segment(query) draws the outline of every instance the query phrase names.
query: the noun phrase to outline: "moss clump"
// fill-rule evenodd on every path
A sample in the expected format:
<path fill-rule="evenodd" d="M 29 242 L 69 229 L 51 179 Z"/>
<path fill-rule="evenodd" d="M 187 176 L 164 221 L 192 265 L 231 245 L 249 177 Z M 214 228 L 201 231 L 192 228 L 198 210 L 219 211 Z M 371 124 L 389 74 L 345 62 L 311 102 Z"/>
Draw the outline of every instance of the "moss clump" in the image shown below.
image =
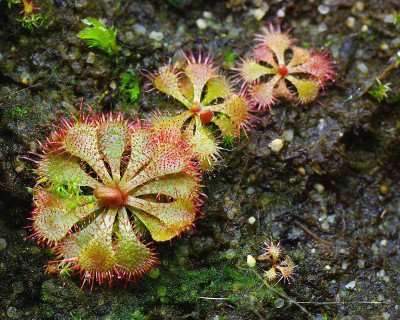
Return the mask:
<path fill-rule="evenodd" d="M 244 314 L 248 314 L 253 312 L 257 305 L 265 305 L 273 301 L 276 297 L 276 293 L 272 292 L 261 282 L 259 278 L 247 268 L 243 269 L 237 267 L 231 264 L 227 264 L 225 260 L 223 261 L 218 261 L 210 267 L 196 268 L 195 270 L 179 268 L 161 272 L 157 285 L 158 300 L 169 305 L 179 305 L 189 309 L 192 307 L 199 308 L 199 310 L 211 310 L 215 304 L 215 301 L 226 301 L 227 306 L 233 304 Z"/>

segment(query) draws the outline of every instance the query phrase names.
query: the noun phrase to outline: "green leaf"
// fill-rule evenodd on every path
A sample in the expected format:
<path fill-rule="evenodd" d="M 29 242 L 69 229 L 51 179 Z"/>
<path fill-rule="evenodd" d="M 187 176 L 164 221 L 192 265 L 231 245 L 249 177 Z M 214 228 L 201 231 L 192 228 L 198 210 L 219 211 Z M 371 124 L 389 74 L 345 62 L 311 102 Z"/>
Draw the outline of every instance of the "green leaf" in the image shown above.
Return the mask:
<path fill-rule="evenodd" d="M 98 20 L 94 18 L 86 18 L 81 21 L 88 26 L 82 30 L 76 36 L 87 41 L 90 48 L 94 47 L 104 51 L 105 52 L 110 55 L 117 54 L 121 47 L 117 45 L 116 42 L 117 29 L 114 27 L 107 28 L 103 23 Z"/>
<path fill-rule="evenodd" d="M 130 72 L 126 72 L 123 76 L 119 90 L 123 95 L 128 97 L 131 103 L 135 102 L 137 99 L 140 92 L 140 79 L 134 74 Z"/>

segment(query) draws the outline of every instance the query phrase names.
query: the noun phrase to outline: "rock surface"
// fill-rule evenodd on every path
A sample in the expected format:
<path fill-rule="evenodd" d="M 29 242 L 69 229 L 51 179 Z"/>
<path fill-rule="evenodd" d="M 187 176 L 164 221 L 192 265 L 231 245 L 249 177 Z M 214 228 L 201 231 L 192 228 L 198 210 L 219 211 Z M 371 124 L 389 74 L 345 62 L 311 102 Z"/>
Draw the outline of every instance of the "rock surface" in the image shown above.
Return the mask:
<path fill-rule="evenodd" d="M 342 1 L 269 1 L 267 6 L 261 1 L 193 1 L 189 0 L 147 1 L 40 1 L 41 12 L 52 22 L 48 28 L 24 30 L 18 21 L 20 8 L 7 9 L 7 1 L 0 2 L 0 237 L 0 318 L 24 319 L 305 319 L 310 317 L 317 319 L 399 319 L 400 257 L 400 70 L 396 67 L 381 81 L 392 83 L 389 97 L 380 104 L 365 92 L 390 64 L 400 48 L 400 30 L 389 17 L 396 10 L 396 1 L 359 1 L 355 3 Z M 176 104 L 153 92 L 145 93 L 145 79 L 140 76 L 141 69 L 152 71 L 180 55 L 180 49 L 212 52 L 218 64 L 227 70 L 233 66 L 232 58 L 248 56 L 255 35 L 264 24 L 277 21 L 278 15 L 283 29 L 291 28 L 300 45 L 318 48 L 325 45 L 330 48 L 337 65 L 337 79 L 317 101 L 309 105 L 295 107 L 285 102 L 276 105 L 272 111 L 259 114 L 259 124 L 231 150 L 223 152 L 224 162 L 204 180 L 207 197 L 203 218 L 198 220 L 195 229 L 170 243 L 157 244 L 162 263 L 157 274 L 140 279 L 137 283 L 80 289 L 79 276 L 59 275 L 44 267 L 55 255 L 26 237 L 31 201 L 30 187 L 34 185 L 33 164 L 23 159 L 39 149 L 37 141 L 42 141 L 61 117 L 78 113 L 82 99 L 96 111 L 122 111 L 128 116 L 147 116 L 156 110 L 176 110 Z M 266 286 L 261 278 L 263 263 L 249 269 L 246 260 L 248 255 L 255 257 L 262 253 L 264 242 L 279 241 L 297 265 L 294 281 Z M 118 30 L 118 44 L 123 47 L 118 56 L 111 57 L 87 45 L 75 36 L 83 26 L 80 20 L 87 17 L 103 18 L 108 26 L 114 25 Z M 141 78 L 141 93 L 133 104 L 118 90 L 123 74 L 129 70 Z M 276 138 L 284 143 L 278 152 L 271 152 L 269 145 Z M 308 304 L 294 304 L 291 299 Z"/>

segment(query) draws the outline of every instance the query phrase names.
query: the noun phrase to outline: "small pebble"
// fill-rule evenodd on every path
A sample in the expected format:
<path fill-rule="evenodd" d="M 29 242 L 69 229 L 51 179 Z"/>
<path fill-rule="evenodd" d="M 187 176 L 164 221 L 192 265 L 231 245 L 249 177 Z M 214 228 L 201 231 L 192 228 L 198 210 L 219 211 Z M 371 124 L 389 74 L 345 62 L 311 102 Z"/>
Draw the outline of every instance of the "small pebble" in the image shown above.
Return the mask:
<path fill-rule="evenodd" d="M 324 129 L 325 125 L 325 120 L 323 119 L 319 119 L 319 122 L 317 127 L 320 131 Z"/>
<path fill-rule="evenodd" d="M 252 225 L 256 222 L 256 218 L 252 216 L 248 219 L 248 223 L 251 225 Z"/>
<path fill-rule="evenodd" d="M 371 245 L 371 250 L 372 250 L 374 254 L 378 254 L 380 250 L 378 246 L 374 243 Z"/>
<path fill-rule="evenodd" d="M 275 307 L 279 309 L 283 307 L 285 303 L 285 302 L 282 298 L 278 298 L 277 300 L 276 298 L 274 305 L 275 303 Z"/>
<path fill-rule="evenodd" d="M 253 10 L 253 14 L 256 19 L 257 20 L 259 21 L 265 16 L 266 12 L 266 11 L 260 8 Z"/>
<path fill-rule="evenodd" d="M 363 269 L 365 266 L 365 261 L 363 260 L 358 260 L 357 264 L 360 269 Z"/>
<path fill-rule="evenodd" d="M 362 62 L 357 62 L 356 67 L 356 69 L 360 72 L 364 74 L 367 74 L 369 70 L 366 64 Z"/>
<path fill-rule="evenodd" d="M 281 18 L 285 17 L 285 10 L 283 9 L 279 9 L 277 12 L 277 17 Z"/>
<path fill-rule="evenodd" d="M 255 193 L 255 189 L 253 187 L 249 187 L 246 191 L 246 194 L 251 195 Z"/>
<path fill-rule="evenodd" d="M 78 0 L 74 1 L 75 3 L 75 8 L 80 11 L 81 10 L 82 10 L 87 7 L 88 3 L 88 1 L 86 0 Z"/>
<path fill-rule="evenodd" d="M 86 60 L 86 63 L 91 64 L 93 64 L 94 63 L 96 59 L 96 55 L 92 52 L 90 52 L 89 51 L 88 56 Z"/>
<path fill-rule="evenodd" d="M 318 221 L 324 221 L 326 219 L 326 215 L 324 214 L 322 214 L 318 219 Z"/>
<path fill-rule="evenodd" d="M 322 5 L 319 5 L 317 9 L 318 9 L 318 10 L 321 15 L 325 15 L 329 13 L 330 11 L 330 10 L 329 6 L 324 5 L 320 4 Z"/>
<path fill-rule="evenodd" d="M 272 151 L 276 152 L 277 153 L 282 149 L 283 145 L 283 140 L 281 139 L 275 139 L 271 141 L 272 142 L 268 144 L 268 147 L 270 147 Z"/>
<path fill-rule="evenodd" d="M 348 17 L 346 21 L 346 25 L 350 28 L 353 28 L 355 25 L 355 21 L 356 21 L 354 17 L 350 16 L 352 17 Z"/>
<path fill-rule="evenodd" d="M 386 43 L 382 43 L 379 45 L 379 49 L 382 51 L 386 51 L 389 50 L 389 45 Z"/>
<path fill-rule="evenodd" d="M 318 183 L 314 184 L 314 189 L 320 194 L 324 192 L 324 186 L 322 184 Z"/>
<path fill-rule="evenodd" d="M 385 275 L 385 270 L 381 269 L 381 270 L 377 272 L 377 276 L 381 278 L 383 278 Z"/>
<path fill-rule="evenodd" d="M 72 61 L 74 61 L 80 58 L 81 57 L 81 53 L 80 50 L 79 50 L 75 48 L 72 52 L 67 55 L 67 58 Z"/>
<path fill-rule="evenodd" d="M 306 171 L 304 167 L 298 167 L 297 170 L 298 174 L 302 176 L 305 176 L 306 175 Z"/>
<path fill-rule="evenodd" d="M 0 252 L 4 250 L 7 246 L 7 242 L 4 238 L 0 238 Z"/>
<path fill-rule="evenodd" d="M 226 213 L 227 214 L 227 218 L 231 220 L 234 219 L 235 216 L 237 212 L 237 210 L 233 209 L 228 209 Z"/>
<path fill-rule="evenodd" d="M 133 29 L 136 34 L 138 35 L 142 35 L 146 34 L 146 29 L 143 25 L 139 24 L 137 24 L 137 23 L 133 25 Z"/>
<path fill-rule="evenodd" d="M 117 87 L 116 83 L 113 79 L 113 81 L 111 81 L 110 85 L 109 85 L 112 90 L 115 90 Z"/>
<path fill-rule="evenodd" d="M 164 36 L 162 32 L 152 31 L 149 36 L 149 38 L 155 40 L 159 42 L 163 40 L 164 38 Z"/>
<path fill-rule="evenodd" d="M 388 23 L 394 23 L 394 18 L 392 14 L 389 15 L 388 15 L 384 18 L 383 22 Z"/>
<path fill-rule="evenodd" d="M 325 268 L 327 270 L 331 270 L 332 269 L 330 265 L 326 265 Z"/>
<path fill-rule="evenodd" d="M 356 281 L 354 280 L 350 282 L 345 285 L 346 289 L 354 289 L 356 285 Z"/>
<path fill-rule="evenodd" d="M 362 11 L 363 11 L 365 7 L 364 2 L 358 1 L 357 3 L 356 1 L 355 8 L 356 10 L 361 12 Z"/>
<path fill-rule="evenodd" d="M 20 75 L 20 80 L 22 84 L 27 85 L 29 85 L 32 81 L 32 79 L 29 73 L 25 71 Z"/>
<path fill-rule="evenodd" d="M 16 166 L 14 170 L 18 173 L 22 172 L 24 169 L 24 165 L 19 165 L 17 166 Z"/>
<path fill-rule="evenodd" d="M 256 263 L 256 259 L 251 255 L 247 255 L 247 265 L 250 267 L 255 267 Z"/>
<path fill-rule="evenodd" d="M 379 192 L 383 194 L 387 193 L 389 192 L 389 188 L 386 184 L 382 183 L 379 187 Z"/>
<path fill-rule="evenodd" d="M 200 18 L 196 20 L 196 24 L 199 29 L 202 30 L 206 29 L 208 25 L 206 20 L 202 18 Z"/>
<path fill-rule="evenodd" d="M 328 223 L 327 222 L 323 222 L 321 225 L 321 226 L 324 230 L 328 230 L 330 227 Z"/>
<path fill-rule="evenodd" d="M 388 246 L 387 245 L 387 241 L 388 240 L 384 239 L 380 241 L 380 245 L 384 247 Z"/>
<path fill-rule="evenodd" d="M 325 23 L 321 23 L 318 27 L 318 32 L 321 33 L 327 31 L 327 25 Z"/>
<path fill-rule="evenodd" d="M 132 31 L 129 31 L 125 32 L 125 38 L 127 41 L 131 41 L 135 39 L 135 36 Z"/>
<path fill-rule="evenodd" d="M 342 268 L 343 270 L 347 269 L 348 265 L 348 262 L 346 261 L 345 260 L 342 264 Z"/>
<path fill-rule="evenodd" d="M 382 314 L 383 320 L 389 320 L 390 318 L 390 314 L 386 312 L 385 312 L 383 313 Z"/>
<path fill-rule="evenodd" d="M 365 33 L 366 32 L 367 32 L 369 28 L 368 27 L 368 26 L 364 24 L 361 29 L 361 31 Z"/>
<path fill-rule="evenodd" d="M 9 307 L 7 310 L 7 316 L 10 318 L 16 318 L 20 317 L 20 312 L 16 309 L 18 308 L 13 307 Z"/>
<path fill-rule="evenodd" d="M 335 222 L 336 216 L 337 215 L 331 214 L 333 215 L 329 215 L 327 218 L 327 222 L 331 224 L 333 224 Z"/>
<path fill-rule="evenodd" d="M 286 130 L 282 133 L 284 134 L 282 135 L 285 141 L 290 142 L 293 140 L 293 136 L 294 136 L 293 130 L 292 130 L 288 129 L 290 130 Z"/>
<path fill-rule="evenodd" d="M 213 16 L 211 12 L 207 11 L 204 11 L 203 14 L 202 14 L 205 19 L 212 19 Z"/>

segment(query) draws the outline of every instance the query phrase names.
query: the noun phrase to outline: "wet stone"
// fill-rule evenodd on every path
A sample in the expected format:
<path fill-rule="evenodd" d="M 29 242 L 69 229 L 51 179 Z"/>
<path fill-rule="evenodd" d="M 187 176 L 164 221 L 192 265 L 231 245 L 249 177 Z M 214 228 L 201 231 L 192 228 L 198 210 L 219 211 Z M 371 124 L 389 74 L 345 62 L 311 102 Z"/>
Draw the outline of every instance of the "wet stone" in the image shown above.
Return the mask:
<path fill-rule="evenodd" d="M 12 285 L 12 291 L 16 294 L 22 293 L 24 290 L 24 283 L 21 281 L 17 281 L 19 282 L 14 282 Z"/>
<path fill-rule="evenodd" d="M 17 308 L 13 307 L 9 307 L 7 310 L 7 316 L 10 318 L 15 319 L 20 317 L 21 313 Z"/>
<path fill-rule="evenodd" d="M 7 242 L 4 238 L 0 238 L 0 252 L 6 249 L 7 245 Z"/>
<path fill-rule="evenodd" d="M 96 55 L 92 52 L 89 52 L 86 61 L 88 64 L 92 64 L 94 63 L 96 59 Z"/>

